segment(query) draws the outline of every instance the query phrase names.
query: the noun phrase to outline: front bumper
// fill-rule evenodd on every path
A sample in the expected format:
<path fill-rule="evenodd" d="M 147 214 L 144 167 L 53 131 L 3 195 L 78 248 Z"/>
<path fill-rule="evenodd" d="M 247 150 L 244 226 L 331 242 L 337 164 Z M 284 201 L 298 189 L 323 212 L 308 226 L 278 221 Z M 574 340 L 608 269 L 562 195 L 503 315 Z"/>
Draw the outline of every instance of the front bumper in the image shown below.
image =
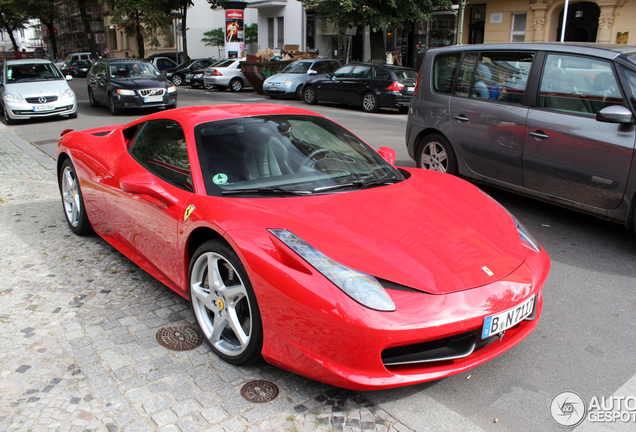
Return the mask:
<path fill-rule="evenodd" d="M 39 117 L 48 117 L 62 115 L 69 115 L 77 112 L 77 105 L 75 97 L 72 98 L 60 99 L 50 103 L 42 104 L 34 104 L 26 102 L 12 102 L 4 101 L 4 107 L 8 114 L 9 118 L 17 120 L 34 118 Z"/>
<path fill-rule="evenodd" d="M 296 87 L 292 87 L 291 85 L 277 84 L 263 83 L 263 90 L 266 95 L 273 96 L 295 96 Z"/>
<path fill-rule="evenodd" d="M 163 107 L 175 105 L 177 102 L 177 92 L 163 94 L 161 101 L 149 102 L 145 102 L 143 97 L 137 94 L 135 95 L 121 95 L 117 93 L 113 94 L 115 103 L 118 108 L 123 109 L 159 107 Z"/>
<path fill-rule="evenodd" d="M 203 79 L 204 84 L 214 85 L 219 86 L 225 86 L 225 87 L 229 86 L 229 83 L 231 79 L 230 77 L 226 77 L 222 76 L 221 77 L 211 76 L 204 76 Z"/>

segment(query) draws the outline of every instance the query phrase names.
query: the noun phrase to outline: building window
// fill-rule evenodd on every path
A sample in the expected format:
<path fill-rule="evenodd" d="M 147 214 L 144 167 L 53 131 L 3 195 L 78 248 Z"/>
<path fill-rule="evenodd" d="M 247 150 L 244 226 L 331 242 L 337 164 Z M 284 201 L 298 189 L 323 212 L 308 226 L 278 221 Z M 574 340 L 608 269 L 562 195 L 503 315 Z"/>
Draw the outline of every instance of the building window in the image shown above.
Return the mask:
<path fill-rule="evenodd" d="M 277 31 L 278 29 L 277 36 L 277 47 L 282 48 L 283 48 L 284 44 L 284 17 L 277 17 Z"/>
<path fill-rule="evenodd" d="M 524 42 L 525 40 L 526 23 L 527 19 L 527 14 L 512 14 L 512 20 L 511 37 L 510 42 Z"/>
<path fill-rule="evenodd" d="M 270 48 L 274 48 L 274 18 L 269 18 L 267 19 L 268 27 L 268 47 Z"/>

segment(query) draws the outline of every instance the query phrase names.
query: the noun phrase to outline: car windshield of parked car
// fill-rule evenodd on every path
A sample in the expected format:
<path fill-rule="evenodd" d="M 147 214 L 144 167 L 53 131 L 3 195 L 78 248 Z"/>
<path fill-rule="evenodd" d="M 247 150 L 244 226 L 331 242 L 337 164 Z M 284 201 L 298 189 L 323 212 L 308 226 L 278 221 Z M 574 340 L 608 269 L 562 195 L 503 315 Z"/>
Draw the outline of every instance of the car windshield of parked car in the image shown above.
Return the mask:
<path fill-rule="evenodd" d="M 310 62 L 293 62 L 286 67 L 280 72 L 282 73 L 297 74 L 306 74 L 309 69 L 312 63 Z"/>
<path fill-rule="evenodd" d="M 148 63 L 140 62 L 129 62 L 125 63 L 121 63 L 111 64 L 109 68 L 111 78 L 119 79 L 124 78 L 149 78 L 161 76 L 159 72 L 154 67 Z"/>
<path fill-rule="evenodd" d="M 311 116 L 291 116 L 275 115 L 268 116 L 232 119 L 201 124 L 195 127 L 196 144 L 207 193 L 211 196 L 261 196 L 324 193 L 334 193 L 359 188 L 385 185 L 403 180 L 402 174 L 365 143 L 345 129 L 328 119 Z"/>
<path fill-rule="evenodd" d="M 6 79 L 7 83 L 11 83 L 33 81 L 63 80 L 64 76 L 60 72 L 52 63 L 26 63 L 22 64 L 12 64 L 7 67 L 7 75 Z"/>

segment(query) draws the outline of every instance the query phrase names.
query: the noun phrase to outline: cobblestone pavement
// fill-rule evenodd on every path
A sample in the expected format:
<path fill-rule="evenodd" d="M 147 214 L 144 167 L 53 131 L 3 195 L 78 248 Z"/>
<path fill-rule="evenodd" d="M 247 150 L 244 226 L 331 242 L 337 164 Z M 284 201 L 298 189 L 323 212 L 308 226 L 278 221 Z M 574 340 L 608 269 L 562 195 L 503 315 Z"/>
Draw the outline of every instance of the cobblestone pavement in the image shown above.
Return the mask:
<path fill-rule="evenodd" d="M 152 278 L 96 235 L 81 238 L 73 235 L 64 220 L 52 161 L 0 123 L 0 315 L 0 431 L 196 431 L 200 430 L 223 431 L 327 431 L 407 431 L 412 430 L 371 401 L 364 392 L 352 392 L 318 383 L 263 363 L 252 367 L 236 367 L 219 360 L 204 344 L 191 351 L 171 351 L 157 343 L 156 332 L 166 326 L 194 324 L 194 319 L 186 301 Z M 251 403 L 241 397 L 240 388 L 252 379 L 268 379 L 279 386 L 281 392 L 272 402 Z"/>

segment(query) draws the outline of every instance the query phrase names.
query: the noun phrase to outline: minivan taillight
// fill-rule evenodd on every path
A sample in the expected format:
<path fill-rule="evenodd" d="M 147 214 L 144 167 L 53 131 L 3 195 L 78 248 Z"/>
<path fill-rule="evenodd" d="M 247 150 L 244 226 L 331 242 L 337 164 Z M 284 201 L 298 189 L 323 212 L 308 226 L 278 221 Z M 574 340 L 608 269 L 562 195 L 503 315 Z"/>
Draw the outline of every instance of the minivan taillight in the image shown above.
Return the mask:
<path fill-rule="evenodd" d="M 402 84 L 398 82 L 394 82 L 388 87 L 388 91 L 396 91 L 398 92 L 405 88 L 404 84 Z"/>
<path fill-rule="evenodd" d="M 414 91 L 414 96 L 417 96 L 418 94 L 420 82 L 421 75 L 421 71 L 422 67 L 421 66 L 418 72 L 418 75 L 415 88 Z"/>

